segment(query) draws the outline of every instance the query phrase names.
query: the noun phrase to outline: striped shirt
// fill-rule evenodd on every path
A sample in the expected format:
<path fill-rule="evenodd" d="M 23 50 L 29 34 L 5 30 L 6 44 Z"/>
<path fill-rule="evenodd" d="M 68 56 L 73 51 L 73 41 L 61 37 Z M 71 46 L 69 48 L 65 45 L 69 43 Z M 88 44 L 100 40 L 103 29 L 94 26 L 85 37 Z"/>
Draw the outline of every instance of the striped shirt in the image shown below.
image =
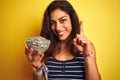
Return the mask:
<path fill-rule="evenodd" d="M 76 55 L 73 59 L 64 61 L 59 61 L 55 59 L 52 57 L 48 58 L 50 59 L 48 60 L 46 65 L 47 65 L 49 71 L 48 76 L 48 80 L 85 80 L 85 68 L 84 59 L 82 54 L 77 54 L 79 55 Z"/>

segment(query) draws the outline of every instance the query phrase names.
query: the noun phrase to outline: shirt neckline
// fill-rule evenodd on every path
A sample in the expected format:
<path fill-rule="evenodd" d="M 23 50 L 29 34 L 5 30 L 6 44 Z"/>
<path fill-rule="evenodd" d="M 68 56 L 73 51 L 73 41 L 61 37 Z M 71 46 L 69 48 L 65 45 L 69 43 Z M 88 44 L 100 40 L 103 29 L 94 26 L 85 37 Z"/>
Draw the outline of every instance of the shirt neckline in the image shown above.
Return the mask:
<path fill-rule="evenodd" d="M 72 59 L 64 60 L 58 60 L 56 59 L 52 56 L 51 56 L 53 60 L 57 61 L 58 62 L 70 62 L 75 60 L 75 59 L 78 55 L 79 54 L 75 55 Z"/>

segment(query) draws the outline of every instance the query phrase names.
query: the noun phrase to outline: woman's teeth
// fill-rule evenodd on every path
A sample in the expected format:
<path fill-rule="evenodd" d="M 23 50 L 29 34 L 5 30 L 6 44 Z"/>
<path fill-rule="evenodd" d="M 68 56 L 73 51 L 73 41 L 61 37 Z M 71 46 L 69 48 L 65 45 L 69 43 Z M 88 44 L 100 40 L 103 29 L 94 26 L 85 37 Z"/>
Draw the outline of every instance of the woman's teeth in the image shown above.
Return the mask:
<path fill-rule="evenodd" d="M 60 32 L 57 34 L 60 36 L 64 34 L 66 32 L 64 31 Z"/>

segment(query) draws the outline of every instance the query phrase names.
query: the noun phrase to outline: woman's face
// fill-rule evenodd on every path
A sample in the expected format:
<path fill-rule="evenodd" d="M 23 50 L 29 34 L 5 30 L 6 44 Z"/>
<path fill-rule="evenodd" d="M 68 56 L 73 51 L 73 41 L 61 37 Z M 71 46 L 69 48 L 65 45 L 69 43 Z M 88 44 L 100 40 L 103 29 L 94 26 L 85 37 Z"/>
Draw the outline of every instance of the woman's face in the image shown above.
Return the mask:
<path fill-rule="evenodd" d="M 71 20 L 69 15 L 65 12 L 60 9 L 55 9 L 52 13 L 51 11 L 50 18 L 50 25 L 53 32 L 58 38 L 58 39 L 62 41 L 66 40 L 71 33 L 72 29 Z"/>

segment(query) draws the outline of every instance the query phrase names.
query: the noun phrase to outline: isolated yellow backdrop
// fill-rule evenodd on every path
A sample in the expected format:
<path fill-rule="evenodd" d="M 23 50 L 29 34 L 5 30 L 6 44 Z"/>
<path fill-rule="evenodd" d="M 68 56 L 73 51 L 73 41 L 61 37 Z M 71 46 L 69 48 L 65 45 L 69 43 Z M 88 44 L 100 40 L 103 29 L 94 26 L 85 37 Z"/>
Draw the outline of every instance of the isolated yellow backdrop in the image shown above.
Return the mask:
<path fill-rule="evenodd" d="M 24 54 L 25 40 L 27 38 L 39 35 L 44 10 L 51 1 L 52 0 L 0 0 L 0 80 L 32 80 L 32 71 L 31 66 L 28 61 L 26 55 Z M 96 49 L 97 61 L 98 67 L 101 74 L 102 80 L 120 80 L 120 75 L 119 77 L 120 71 L 120 59 L 120 30 L 120 1 L 118 0 L 68 0 L 72 4 L 78 14 L 79 18 L 79 19 L 83 21 L 84 31 L 85 35 L 94 43 Z"/>

